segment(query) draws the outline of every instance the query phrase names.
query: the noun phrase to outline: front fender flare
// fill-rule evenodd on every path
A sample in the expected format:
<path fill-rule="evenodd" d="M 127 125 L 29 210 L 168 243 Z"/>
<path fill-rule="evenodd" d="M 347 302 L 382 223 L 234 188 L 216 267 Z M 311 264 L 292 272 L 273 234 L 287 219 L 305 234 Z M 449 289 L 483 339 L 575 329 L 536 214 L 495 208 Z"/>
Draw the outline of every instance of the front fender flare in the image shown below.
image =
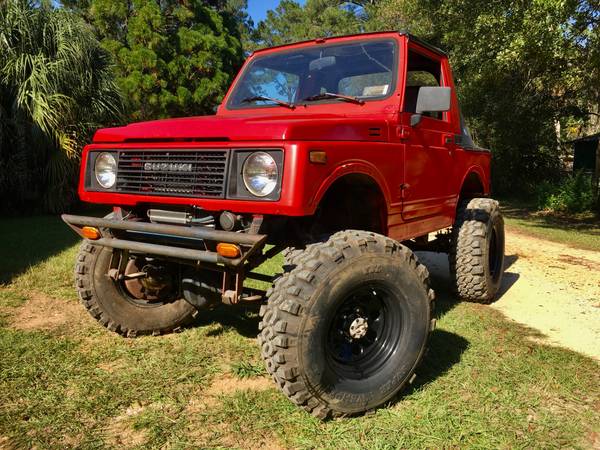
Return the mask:
<path fill-rule="evenodd" d="M 315 194 L 310 201 L 311 215 L 315 212 L 317 207 L 330 187 L 337 181 L 345 176 L 349 175 L 358 174 L 367 176 L 373 180 L 381 192 L 385 200 L 387 212 L 389 212 L 391 201 L 391 196 L 385 179 L 375 166 L 365 161 L 347 161 L 338 165 L 321 183 Z"/>

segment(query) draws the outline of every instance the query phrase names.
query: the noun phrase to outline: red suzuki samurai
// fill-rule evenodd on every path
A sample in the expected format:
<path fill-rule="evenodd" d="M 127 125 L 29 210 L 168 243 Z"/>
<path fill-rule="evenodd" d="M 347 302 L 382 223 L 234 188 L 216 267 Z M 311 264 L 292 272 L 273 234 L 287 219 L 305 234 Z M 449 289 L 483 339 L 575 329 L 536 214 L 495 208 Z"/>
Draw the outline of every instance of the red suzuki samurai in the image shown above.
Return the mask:
<path fill-rule="evenodd" d="M 280 389 L 296 404 L 320 418 L 357 414 L 383 405 L 412 380 L 434 326 L 434 294 L 429 285 L 428 271 L 413 254 L 413 249 L 448 252 L 452 282 L 459 298 L 488 303 L 498 291 L 503 271 L 504 226 L 497 202 L 490 198 L 490 151 L 475 146 L 463 121 L 446 53 L 407 34 L 393 31 L 314 40 L 256 51 L 247 60 L 214 116 L 162 120 L 99 130 L 83 153 L 79 189 L 82 201 L 113 206 L 113 212 L 105 218 L 64 215 L 63 220 L 85 239 L 76 263 L 76 288 L 85 307 L 104 327 L 128 337 L 174 331 L 189 323 L 200 311 L 224 304 L 261 300 L 258 342 L 266 367 Z M 268 276 L 255 272 L 257 266 L 283 252 L 282 274 Z M 244 286 L 249 278 L 273 283 L 267 293 Z"/>

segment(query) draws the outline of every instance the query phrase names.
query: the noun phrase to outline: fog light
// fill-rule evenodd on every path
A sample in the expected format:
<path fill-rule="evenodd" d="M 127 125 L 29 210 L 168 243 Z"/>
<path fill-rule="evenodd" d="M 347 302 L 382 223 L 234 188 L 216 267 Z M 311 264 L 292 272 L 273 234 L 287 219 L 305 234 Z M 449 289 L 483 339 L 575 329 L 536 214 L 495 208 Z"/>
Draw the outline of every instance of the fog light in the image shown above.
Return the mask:
<path fill-rule="evenodd" d="M 222 228 L 227 231 L 232 231 L 237 226 L 238 222 L 238 217 L 234 214 L 228 211 L 223 211 L 219 218 L 219 222 Z"/>
<path fill-rule="evenodd" d="M 87 239 L 92 240 L 97 240 L 101 238 L 101 234 L 99 230 L 97 228 L 88 226 L 84 226 L 81 230 L 81 234 Z"/>
<path fill-rule="evenodd" d="M 236 258 L 240 256 L 241 252 L 238 246 L 234 244 L 226 243 L 218 243 L 217 246 L 217 253 L 221 256 L 228 258 Z"/>

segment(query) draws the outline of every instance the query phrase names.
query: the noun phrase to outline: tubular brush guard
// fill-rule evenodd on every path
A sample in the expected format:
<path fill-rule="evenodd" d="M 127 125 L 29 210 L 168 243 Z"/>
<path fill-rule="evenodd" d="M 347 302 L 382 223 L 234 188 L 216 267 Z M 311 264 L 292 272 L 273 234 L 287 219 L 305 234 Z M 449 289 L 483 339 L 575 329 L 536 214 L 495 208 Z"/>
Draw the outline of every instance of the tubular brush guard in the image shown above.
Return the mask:
<path fill-rule="evenodd" d="M 213 264 L 221 264 L 233 268 L 239 268 L 254 253 L 264 247 L 267 235 L 231 232 L 199 227 L 160 224 L 127 220 L 120 220 L 63 214 L 61 219 L 83 238 L 82 230 L 84 226 L 99 228 L 101 235 L 99 239 L 91 241 L 96 245 L 145 254 Z M 209 250 L 221 242 L 235 244 L 241 248 L 241 256 L 234 258 L 227 258 L 220 255 L 215 251 Z M 162 243 L 166 240 L 178 238 L 188 243 L 183 246 L 167 245 Z M 205 250 L 199 250 L 197 246 L 204 246 Z"/>

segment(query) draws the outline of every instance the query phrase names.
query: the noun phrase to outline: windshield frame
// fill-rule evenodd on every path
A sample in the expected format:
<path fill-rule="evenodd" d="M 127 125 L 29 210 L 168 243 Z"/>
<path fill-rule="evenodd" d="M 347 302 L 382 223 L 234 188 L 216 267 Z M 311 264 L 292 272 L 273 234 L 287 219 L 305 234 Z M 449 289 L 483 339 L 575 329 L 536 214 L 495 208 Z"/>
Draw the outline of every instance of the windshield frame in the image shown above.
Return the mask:
<path fill-rule="evenodd" d="M 301 47 L 285 48 L 272 51 L 263 55 L 259 54 L 252 57 L 244 67 L 235 82 L 227 96 L 227 100 L 225 106 L 227 110 L 241 110 L 271 108 L 282 108 L 282 106 L 274 103 L 258 105 L 250 103 L 246 105 L 238 104 L 236 105 L 232 104 L 233 100 L 242 81 L 255 64 L 261 60 L 276 55 L 296 52 L 305 48 L 318 46 L 318 48 L 324 48 L 365 43 L 366 44 L 381 42 L 385 42 L 392 43 L 394 53 L 393 58 L 392 78 L 390 88 L 386 94 L 382 96 L 372 97 L 357 97 L 364 102 L 369 103 L 386 100 L 395 94 L 398 86 L 400 51 L 400 46 L 398 40 L 393 37 L 387 37 L 367 38 L 359 38 L 350 40 L 338 41 L 323 44 L 312 43 Z M 315 101 L 299 101 L 293 106 L 307 106 L 337 103 L 341 103 L 339 99 L 333 98 Z M 349 106 L 352 103 L 344 103 Z M 357 104 L 354 106 L 362 106 Z"/>

